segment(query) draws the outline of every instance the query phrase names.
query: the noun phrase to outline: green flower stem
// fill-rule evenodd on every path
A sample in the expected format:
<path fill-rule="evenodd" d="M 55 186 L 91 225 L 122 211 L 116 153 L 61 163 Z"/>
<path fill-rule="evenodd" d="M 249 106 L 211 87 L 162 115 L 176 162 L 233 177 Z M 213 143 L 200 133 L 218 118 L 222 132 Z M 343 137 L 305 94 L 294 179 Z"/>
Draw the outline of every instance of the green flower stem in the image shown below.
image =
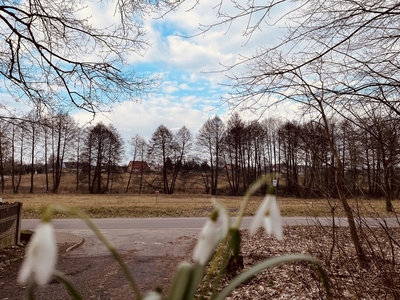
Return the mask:
<path fill-rule="evenodd" d="M 244 282 L 248 280 L 258 273 L 266 269 L 268 269 L 284 263 L 298 261 L 304 261 L 309 262 L 315 265 L 324 285 L 327 295 L 327 299 L 331 299 L 332 297 L 330 293 L 328 276 L 321 266 L 319 261 L 312 257 L 307 255 L 299 254 L 290 254 L 272 258 L 264 261 L 254 266 L 248 270 L 235 277 L 220 293 L 214 300 L 222 300 L 229 296 L 232 291 Z"/>
<path fill-rule="evenodd" d="M 66 277 L 63 273 L 56 270 L 53 272 L 53 276 L 60 282 L 64 284 L 68 291 L 71 297 L 76 300 L 83 300 L 82 296 L 80 294 Z"/>
<path fill-rule="evenodd" d="M 204 274 L 205 266 L 203 266 L 197 263 L 195 263 L 193 268 L 192 279 L 190 283 L 190 286 L 188 290 L 188 295 L 187 293 L 188 298 L 186 299 L 194 299 L 194 297 L 197 291 L 198 287 L 200 283 L 203 278 Z"/>
<path fill-rule="evenodd" d="M 138 300 L 142 299 L 142 296 L 136 282 L 133 277 L 125 263 L 115 248 L 101 232 L 98 228 L 93 222 L 84 212 L 77 208 L 73 208 L 61 206 L 55 205 L 57 206 L 53 206 L 53 210 L 63 213 L 71 214 L 75 215 L 84 221 L 88 227 L 92 230 L 108 249 L 111 253 L 116 261 L 118 262 L 130 284 L 134 291 L 135 295 Z"/>
<path fill-rule="evenodd" d="M 45 206 L 41 212 L 42 216 L 41 221 L 44 223 L 51 222 L 53 214 L 54 208 L 55 207 L 50 206 Z"/>
<path fill-rule="evenodd" d="M 189 299 L 188 294 L 190 288 L 189 284 L 192 280 L 193 274 L 194 269 L 192 265 L 186 262 L 182 262 L 179 266 L 174 278 L 168 298 L 168 300 L 182 300 Z"/>
<path fill-rule="evenodd" d="M 230 240 L 229 242 L 230 237 L 226 238 L 223 245 L 220 245 L 227 250 L 222 252 L 224 253 L 223 254 L 221 258 L 222 260 L 223 261 L 219 262 L 219 266 L 218 271 L 213 282 L 212 287 L 211 295 L 210 299 L 214 299 L 216 294 L 222 278 L 225 274 L 226 272 L 226 268 L 228 264 L 228 261 L 230 257 L 230 252 L 231 254 L 229 243 L 230 245 Z"/>
<path fill-rule="evenodd" d="M 34 300 L 35 298 L 34 293 L 34 289 L 36 285 L 34 281 L 32 280 L 31 280 L 28 285 L 27 290 L 28 288 L 28 299 L 30 300 Z"/>
<path fill-rule="evenodd" d="M 201 300 L 206 298 L 209 299 L 213 299 L 219 286 L 221 279 L 225 273 L 226 268 L 230 255 L 230 249 L 229 240 L 230 236 L 227 236 L 219 245 L 215 252 L 211 261 L 209 265 L 209 268 L 204 276 L 203 275 L 205 267 L 204 266 L 202 271 L 201 276 L 196 284 L 197 287 L 201 283 L 201 288 L 197 299 Z M 207 291 L 211 290 L 211 295 L 205 296 Z M 191 298 L 187 299 L 194 299 L 195 292 L 191 296 Z"/>
<path fill-rule="evenodd" d="M 238 215 L 237 215 L 235 224 L 233 228 L 239 229 L 243 217 L 247 206 L 249 201 L 252 194 L 257 191 L 257 189 L 267 182 L 271 177 L 271 175 L 270 174 L 266 174 L 253 183 L 247 190 L 244 196 Z"/>

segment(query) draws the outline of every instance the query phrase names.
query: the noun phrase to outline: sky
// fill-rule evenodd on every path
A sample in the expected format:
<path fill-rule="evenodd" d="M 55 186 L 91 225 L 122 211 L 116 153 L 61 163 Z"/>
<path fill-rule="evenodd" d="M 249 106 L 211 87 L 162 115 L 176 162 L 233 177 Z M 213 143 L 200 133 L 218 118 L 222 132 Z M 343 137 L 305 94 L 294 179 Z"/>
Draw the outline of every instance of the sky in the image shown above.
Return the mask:
<path fill-rule="evenodd" d="M 161 18 L 155 15 L 146 19 L 144 24 L 147 32 L 146 38 L 152 44 L 143 56 L 132 56 L 129 62 L 139 74 L 158 74 L 161 78 L 160 85 L 152 95 L 147 95 L 139 102 L 126 102 L 116 105 L 111 113 L 97 115 L 94 122 L 101 121 L 106 124 L 112 123 L 120 132 L 125 141 L 138 134 L 148 141 L 158 126 L 162 124 L 174 132 L 185 126 L 189 129 L 194 137 L 207 119 L 219 115 L 224 121 L 228 118 L 231 111 L 228 106 L 223 104 L 221 97 L 225 97 L 230 90 L 223 85 L 229 83 L 226 76 L 229 72 L 220 72 L 225 66 L 234 64 L 240 60 L 240 55 L 250 56 L 255 50 L 257 46 L 276 43 L 283 31 L 277 27 L 261 31 L 257 31 L 250 40 L 241 34 L 246 25 L 246 20 L 241 20 L 232 24 L 229 28 L 225 25 L 214 28 L 205 34 L 194 37 L 186 38 L 199 32 L 199 24 L 212 24 L 217 22 L 216 11 L 213 7 L 216 2 L 212 0 L 202 0 L 194 9 L 190 8 L 194 1 L 189 1 L 178 10 L 167 14 Z M 285 118 L 292 114 L 291 107 L 280 108 L 269 111 L 270 117 L 279 115 Z M 82 123 L 90 121 L 93 116 L 84 112 L 75 112 L 74 117 Z M 91 16 L 101 15 L 101 21 L 92 16 L 92 22 L 104 22 L 104 13 L 98 13 Z M 247 119 L 255 119 L 260 116 L 247 115 L 241 111 L 242 116 Z"/>
<path fill-rule="evenodd" d="M 177 10 L 163 16 L 153 15 L 144 19 L 144 27 L 147 32 L 146 38 L 151 45 L 143 55 L 131 55 L 127 63 L 140 74 L 151 76 L 155 74 L 161 77 L 160 85 L 152 94 L 146 95 L 139 101 L 124 102 L 114 106 L 111 113 L 98 113 L 93 121 L 93 114 L 77 110 L 73 110 L 71 114 L 81 125 L 100 122 L 107 124 L 113 124 L 126 142 L 137 134 L 149 141 L 158 126 L 163 125 L 175 133 L 183 126 L 187 127 L 195 138 L 201 126 L 209 119 L 217 115 L 225 122 L 232 110 L 220 99 L 228 94 L 229 90 L 225 85 L 229 83 L 227 76 L 231 72 L 223 72 L 225 66 L 232 65 L 240 61 L 240 55 L 249 56 L 260 46 L 270 46 L 276 43 L 285 32 L 282 21 L 271 27 L 264 27 L 262 31 L 256 31 L 250 39 L 242 35 L 248 19 L 239 20 L 229 25 L 218 26 L 203 34 L 187 38 L 198 33 L 200 24 L 214 24 L 218 22 L 214 0 L 201 0 L 197 6 L 191 9 L 194 2 L 189 0 Z M 109 26 L 119 18 L 114 15 L 114 1 L 104 1 L 101 6 L 98 1 L 93 1 L 82 14 L 91 16 L 90 20 L 95 27 Z M 268 111 L 263 117 L 280 117 L 291 120 L 297 109 L 288 104 Z M 241 116 L 248 121 L 261 117 L 241 111 Z M 279 16 L 288 8 L 283 5 L 275 13 Z M 222 11 L 231 12 L 230 1 L 225 1 L 229 6 L 223 7 Z M 237 74 L 245 70 L 238 68 L 233 71 Z M 277 21 L 272 18 L 269 23 Z"/>

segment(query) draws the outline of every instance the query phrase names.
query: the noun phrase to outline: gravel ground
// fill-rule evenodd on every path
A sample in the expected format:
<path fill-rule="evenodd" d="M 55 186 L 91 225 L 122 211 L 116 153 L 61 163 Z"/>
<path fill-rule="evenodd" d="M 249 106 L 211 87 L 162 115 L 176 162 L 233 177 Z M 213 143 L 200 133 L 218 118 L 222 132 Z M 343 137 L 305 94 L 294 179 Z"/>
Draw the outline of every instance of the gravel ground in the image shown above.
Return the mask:
<path fill-rule="evenodd" d="M 249 237 L 247 230 L 242 232 L 244 268 L 249 268 L 253 264 L 271 257 L 288 253 L 300 253 L 309 254 L 320 260 L 330 279 L 331 291 L 334 299 L 399 299 L 400 279 L 398 262 L 400 246 L 396 241 L 400 241 L 399 228 L 391 229 L 390 234 L 393 239 L 391 244 L 384 230 L 380 229 L 365 230 L 360 233 L 368 259 L 366 268 L 359 268 L 346 228 L 335 228 L 335 244 L 331 243 L 333 235 L 331 228 L 323 227 L 299 227 L 284 228 L 284 239 L 280 241 L 268 236 L 261 229 L 254 237 Z M 310 264 L 297 262 L 280 266 L 262 272 L 236 289 L 228 299 L 326 299 L 326 294 L 315 269 Z M 119 267 L 110 256 L 80 258 L 66 255 L 65 250 L 68 245 L 60 248 L 60 257 L 57 268 L 65 273 L 86 299 L 134 299 L 133 294 Z M 167 291 L 178 264 L 182 261 L 182 257 L 141 257 L 132 252 L 124 256 L 126 263 L 135 276 L 142 291 L 153 290 L 158 286 Z M 26 299 L 26 289 L 15 282 L 25 249 L 25 245 L 0 250 L 0 299 Z M 46 286 L 36 290 L 36 299 L 68 299 L 65 287 L 54 281 Z M 190 260 L 193 244 L 187 250 L 188 255 L 183 259 Z M 223 278 L 222 286 L 227 283 L 230 277 Z"/>
<path fill-rule="evenodd" d="M 243 235 L 243 245 L 244 267 L 248 268 L 255 263 L 271 257 L 288 253 L 301 253 L 310 255 L 318 259 L 329 276 L 331 291 L 333 299 L 400 299 L 400 274 L 398 258 L 400 257 L 400 246 L 397 242 L 400 238 L 399 228 L 388 229 L 392 238 L 387 238 L 387 230 L 366 228 L 359 232 L 367 258 L 367 262 L 365 268 L 360 268 L 347 228 L 335 228 L 335 244 L 332 243 L 332 228 L 316 226 L 285 228 L 283 241 L 278 241 L 261 232 L 250 238 L 246 231 Z M 308 263 L 298 262 L 279 266 L 261 273 L 234 291 L 228 299 L 326 299 L 326 294 L 315 268 Z"/>

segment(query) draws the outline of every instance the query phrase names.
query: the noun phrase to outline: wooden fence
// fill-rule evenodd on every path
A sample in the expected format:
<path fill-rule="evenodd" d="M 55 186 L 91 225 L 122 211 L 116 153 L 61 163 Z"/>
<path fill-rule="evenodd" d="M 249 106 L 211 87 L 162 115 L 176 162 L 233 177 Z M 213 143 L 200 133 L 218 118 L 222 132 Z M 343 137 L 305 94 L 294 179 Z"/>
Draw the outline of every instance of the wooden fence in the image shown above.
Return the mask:
<path fill-rule="evenodd" d="M 0 203 L 0 249 L 8 246 L 15 245 L 20 243 L 21 223 L 22 203 L 18 202 L 13 203 Z"/>

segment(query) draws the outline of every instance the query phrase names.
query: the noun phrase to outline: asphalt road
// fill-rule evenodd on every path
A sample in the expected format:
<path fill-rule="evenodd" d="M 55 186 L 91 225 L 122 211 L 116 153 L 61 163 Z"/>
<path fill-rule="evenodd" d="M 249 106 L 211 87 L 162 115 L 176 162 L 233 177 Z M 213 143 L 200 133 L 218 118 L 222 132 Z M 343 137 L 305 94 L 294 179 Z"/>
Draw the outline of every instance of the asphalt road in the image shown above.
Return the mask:
<path fill-rule="evenodd" d="M 207 218 L 114 218 L 112 219 L 93 219 L 93 221 L 98 227 L 104 235 L 115 247 L 121 254 L 134 252 L 139 255 L 144 256 L 154 256 L 173 255 L 180 256 L 192 245 L 196 242 L 198 235 Z M 82 257 L 89 256 L 105 255 L 109 253 L 107 249 L 97 237 L 87 226 L 81 219 L 54 219 L 52 222 L 56 231 L 66 232 L 80 237 L 84 239 L 83 245 L 72 251 L 69 255 Z M 332 220 L 329 218 L 283 217 L 283 226 L 308 225 L 320 224 L 326 226 L 332 225 Z M 41 220 L 22 219 L 22 229 L 34 229 Z M 389 227 L 399 227 L 399 223 L 395 218 L 385 219 Z M 241 228 L 245 229 L 249 228 L 252 218 L 247 217 L 242 220 Z M 346 218 L 335 219 L 336 226 L 348 226 Z M 364 221 L 371 226 L 379 226 L 379 221 L 372 219 L 368 219 Z"/>
<path fill-rule="evenodd" d="M 98 219 L 92 219 L 93 222 L 103 231 L 118 229 L 125 230 L 142 230 L 165 229 L 180 229 L 184 232 L 186 230 L 200 230 L 206 221 L 208 219 L 203 217 L 199 218 L 192 217 L 194 218 L 120 218 Z M 283 217 L 283 226 L 310 225 L 321 224 L 325 226 L 329 226 L 332 225 L 332 219 L 328 217 L 313 218 L 309 217 Z M 54 219 L 52 222 L 55 228 L 61 230 L 77 230 L 88 229 L 87 225 L 80 219 Z M 22 219 L 22 229 L 34 229 L 40 221 L 36 219 Z M 399 227 L 399 223 L 400 221 L 395 218 L 388 218 L 384 220 L 391 227 Z M 252 218 L 253 217 L 245 217 L 242 222 L 241 227 L 243 229 L 249 228 Z M 338 226 L 348 226 L 346 218 L 336 218 L 334 223 Z M 363 221 L 371 226 L 377 226 L 382 220 L 378 221 L 377 219 L 368 218 Z M 233 217 L 231 221 L 235 221 Z"/>

